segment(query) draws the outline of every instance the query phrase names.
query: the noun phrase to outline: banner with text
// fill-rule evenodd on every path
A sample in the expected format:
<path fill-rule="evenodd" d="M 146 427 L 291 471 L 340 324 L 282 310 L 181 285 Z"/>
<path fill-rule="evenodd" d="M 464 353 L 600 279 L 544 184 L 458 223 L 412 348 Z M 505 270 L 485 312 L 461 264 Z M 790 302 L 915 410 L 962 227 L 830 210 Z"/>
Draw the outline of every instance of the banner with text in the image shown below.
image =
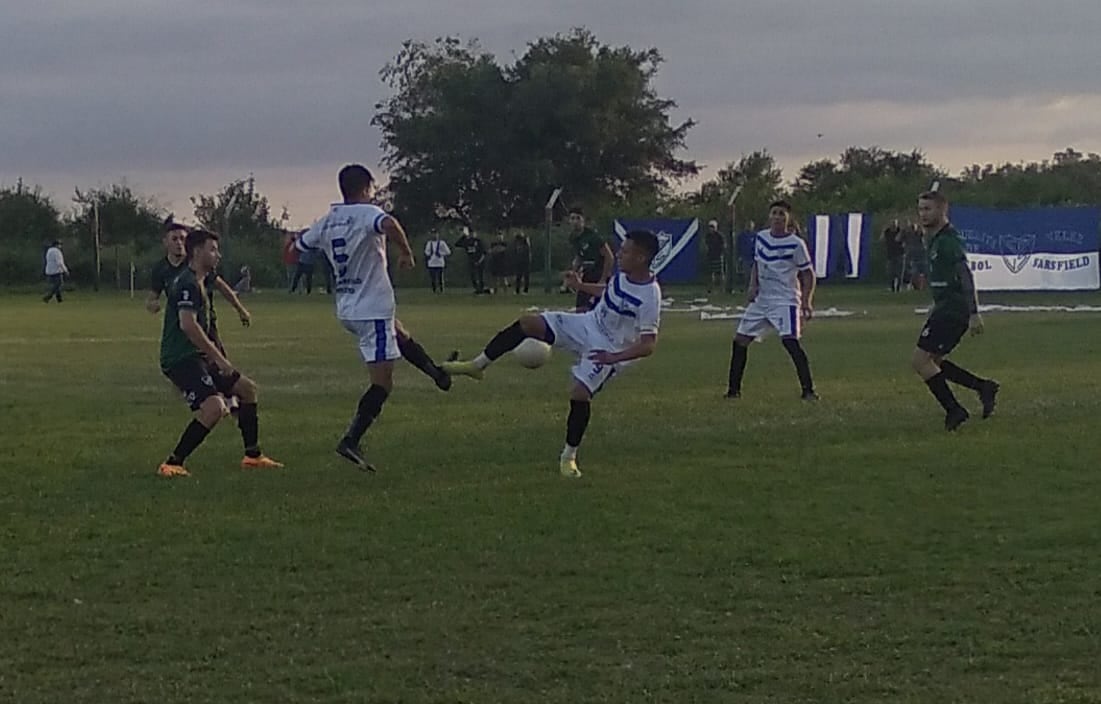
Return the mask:
<path fill-rule="evenodd" d="M 1100 207 L 1037 208 L 1031 209 L 1001 210 L 953 205 L 950 212 L 951 221 L 963 238 L 978 290 L 1071 290 L 1098 289 L 1101 284 L 1098 255 Z"/>

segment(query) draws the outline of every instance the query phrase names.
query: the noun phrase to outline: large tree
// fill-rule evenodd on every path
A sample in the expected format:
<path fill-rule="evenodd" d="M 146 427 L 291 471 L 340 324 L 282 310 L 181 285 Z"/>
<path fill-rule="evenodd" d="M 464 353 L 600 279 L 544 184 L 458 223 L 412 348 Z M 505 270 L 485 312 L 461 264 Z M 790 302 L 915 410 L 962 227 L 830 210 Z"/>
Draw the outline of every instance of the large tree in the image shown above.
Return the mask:
<path fill-rule="evenodd" d="M 113 184 L 109 186 L 75 190 L 73 198 L 74 208 L 70 223 L 75 236 L 82 238 L 91 236 L 98 217 L 100 246 L 122 246 L 143 252 L 157 245 L 160 240 L 160 227 L 164 211 L 153 198 L 139 194 L 126 184 Z"/>
<path fill-rule="evenodd" d="M 191 197 L 196 220 L 204 227 L 230 238 L 242 238 L 257 241 L 268 240 L 281 231 L 281 224 L 288 218 L 285 208 L 278 220 L 273 217 L 268 199 L 257 190 L 254 177 L 250 177 L 235 180 L 224 186 L 214 195 L 201 194 Z"/>
<path fill-rule="evenodd" d="M 568 200 L 595 203 L 653 197 L 675 180 L 696 173 L 696 164 L 677 158 L 692 120 L 673 126 L 669 114 L 676 104 L 657 95 L 652 84 L 662 60 L 658 51 L 604 46 L 586 29 L 536 40 L 512 65 L 503 65 L 473 42 L 444 37 L 431 44 L 406 42 L 395 59 L 385 66 L 381 75 L 395 93 L 377 106 L 373 123 L 382 129 L 385 160 L 396 207 L 406 221 L 422 226 L 444 216 L 483 226 L 530 225 L 539 222 L 546 197 L 553 187 L 564 187 Z"/>
<path fill-rule="evenodd" d="M 917 194 L 929 186 L 932 181 L 946 178 L 946 174 L 928 162 L 920 151 L 896 152 L 873 146 L 869 147 L 851 147 L 845 150 L 837 162 L 827 159 L 811 162 L 802 168 L 792 185 L 792 196 L 797 209 L 802 212 L 837 212 L 859 210 L 867 212 L 889 212 L 910 208 Z"/>
<path fill-rule="evenodd" d="M 690 196 L 690 201 L 697 208 L 696 214 L 703 219 L 715 219 L 725 223 L 729 218 L 729 198 L 736 188 L 741 188 L 736 204 L 739 221 L 733 225 L 739 229 L 748 225 L 751 220 L 761 224 L 767 212 L 768 203 L 783 195 L 783 174 L 766 148 L 742 156 L 737 162 L 731 162 L 718 171 L 717 177 L 702 184 L 699 191 Z"/>
<path fill-rule="evenodd" d="M 0 242 L 11 244 L 22 243 L 32 244 L 36 247 L 49 243 L 61 235 L 63 228 L 59 210 L 38 185 L 29 187 L 19 180 L 15 186 L 0 188 Z"/>

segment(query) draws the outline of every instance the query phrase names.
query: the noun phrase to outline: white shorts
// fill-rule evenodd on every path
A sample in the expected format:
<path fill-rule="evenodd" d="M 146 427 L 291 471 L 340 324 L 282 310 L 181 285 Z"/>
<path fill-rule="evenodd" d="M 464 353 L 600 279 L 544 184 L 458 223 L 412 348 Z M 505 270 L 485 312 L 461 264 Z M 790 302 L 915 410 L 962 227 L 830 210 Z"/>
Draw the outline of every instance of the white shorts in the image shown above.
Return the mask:
<path fill-rule="evenodd" d="M 554 336 L 554 346 L 569 351 L 578 357 L 571 370 L 573 377 L 582 384 L 594 395 L 600 391 L 604 384 L 619 372 L 628 363 L 622 363 L 610 365 L 600 364 L 588 359 L 588 354 L 595 350 L 615 351 L 613 344 L 597 326 L 592 315 L 585 313 L 551 312 L 541 315 Z"/>
<path fill-rule="evenodd" d="M 357 337 L 361 354 L 366 364 L 399 359 L 401 355 L 398 345 L 395 329 L 395 323 L 393 318 L 386 319 L 364 320 L 360 321 L 342 320 L 344 328 Z"/>
<path fill-rule="evenodd" d="M 802 330 L 802 319 L 800 306 L 787 304 L 772 304 L 753 301 L 746 309 L 738 325 L 736 334 L 754 338 L 759 338 L 767 335 L 770 330 L 774 330 L 783 338 L 789 337 L 800 338 Z"/>

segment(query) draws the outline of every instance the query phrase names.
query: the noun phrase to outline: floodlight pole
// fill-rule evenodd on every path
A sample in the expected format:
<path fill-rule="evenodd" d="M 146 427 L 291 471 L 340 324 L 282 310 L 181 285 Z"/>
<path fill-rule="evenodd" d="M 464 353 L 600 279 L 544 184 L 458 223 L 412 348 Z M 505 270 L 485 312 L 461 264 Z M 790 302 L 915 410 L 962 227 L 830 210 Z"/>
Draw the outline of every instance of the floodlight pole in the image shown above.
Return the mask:
<path fill-rule="evenodd" d="M 553 214 L 554 208 L 562 192 L 562 188 L 555 188 L 549 198 L 545 206 L 545 250 L 544 273 L 544 293 L 550 294 L 552 290 L 552 240 Z"/>
<path fill-rule="evenodd" d="M 742 183 L 735 187 L 728 200 L 728 206 L 730 210 L 731 225 L 727 248 L 728 256 L 728 263 L 726 276 L 727 292 L 733 294 L 734 286 L 734 269 L 737 261 L 736 242 L 737 235 L 736 222 L 736 201 L 743 188 Z"/>
<path fill-rule="evenodd" d="M 239 196 L 239 192 L 234 192 L 229 201 L 227 202 L 223 217 L 221 237 L 221 250 L 223 261 L 229 261 L 225 250 L 229 237 L 229 232 L 230 218 Z"/>

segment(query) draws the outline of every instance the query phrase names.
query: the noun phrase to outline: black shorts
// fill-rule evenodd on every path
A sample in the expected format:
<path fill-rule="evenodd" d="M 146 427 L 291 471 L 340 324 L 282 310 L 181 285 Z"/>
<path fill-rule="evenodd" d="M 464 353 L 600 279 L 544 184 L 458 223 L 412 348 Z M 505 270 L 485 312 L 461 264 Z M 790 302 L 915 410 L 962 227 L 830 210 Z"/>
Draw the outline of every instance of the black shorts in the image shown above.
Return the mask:
<path fill-rule="evenodd" d="M 711 274 L 722 274 L 724 269 L 724 262 L 722 258 L 708 259 L 708 269 Z"/>
<path fill-rule="evenodd" d="M 957 346 L 969 328 L 969 321 L 950 317 L 930 316 L 921 330 L 917 344 L 918 348 L 931 354 L 938 355 L 947 355 Z"/>
<path fill-rule="evenodd" d="M 231 375 L 227 376 L 223 374 L 213 365 L 198 357 L 194 357 L 181 362 L 169 369 L 163 371 L 166 377 L 182 392 L 184 399 L 193 411 L 197 410 L 207 398 L 219 394 L 230 395 L 241 375 L 236 371 Z"/>

